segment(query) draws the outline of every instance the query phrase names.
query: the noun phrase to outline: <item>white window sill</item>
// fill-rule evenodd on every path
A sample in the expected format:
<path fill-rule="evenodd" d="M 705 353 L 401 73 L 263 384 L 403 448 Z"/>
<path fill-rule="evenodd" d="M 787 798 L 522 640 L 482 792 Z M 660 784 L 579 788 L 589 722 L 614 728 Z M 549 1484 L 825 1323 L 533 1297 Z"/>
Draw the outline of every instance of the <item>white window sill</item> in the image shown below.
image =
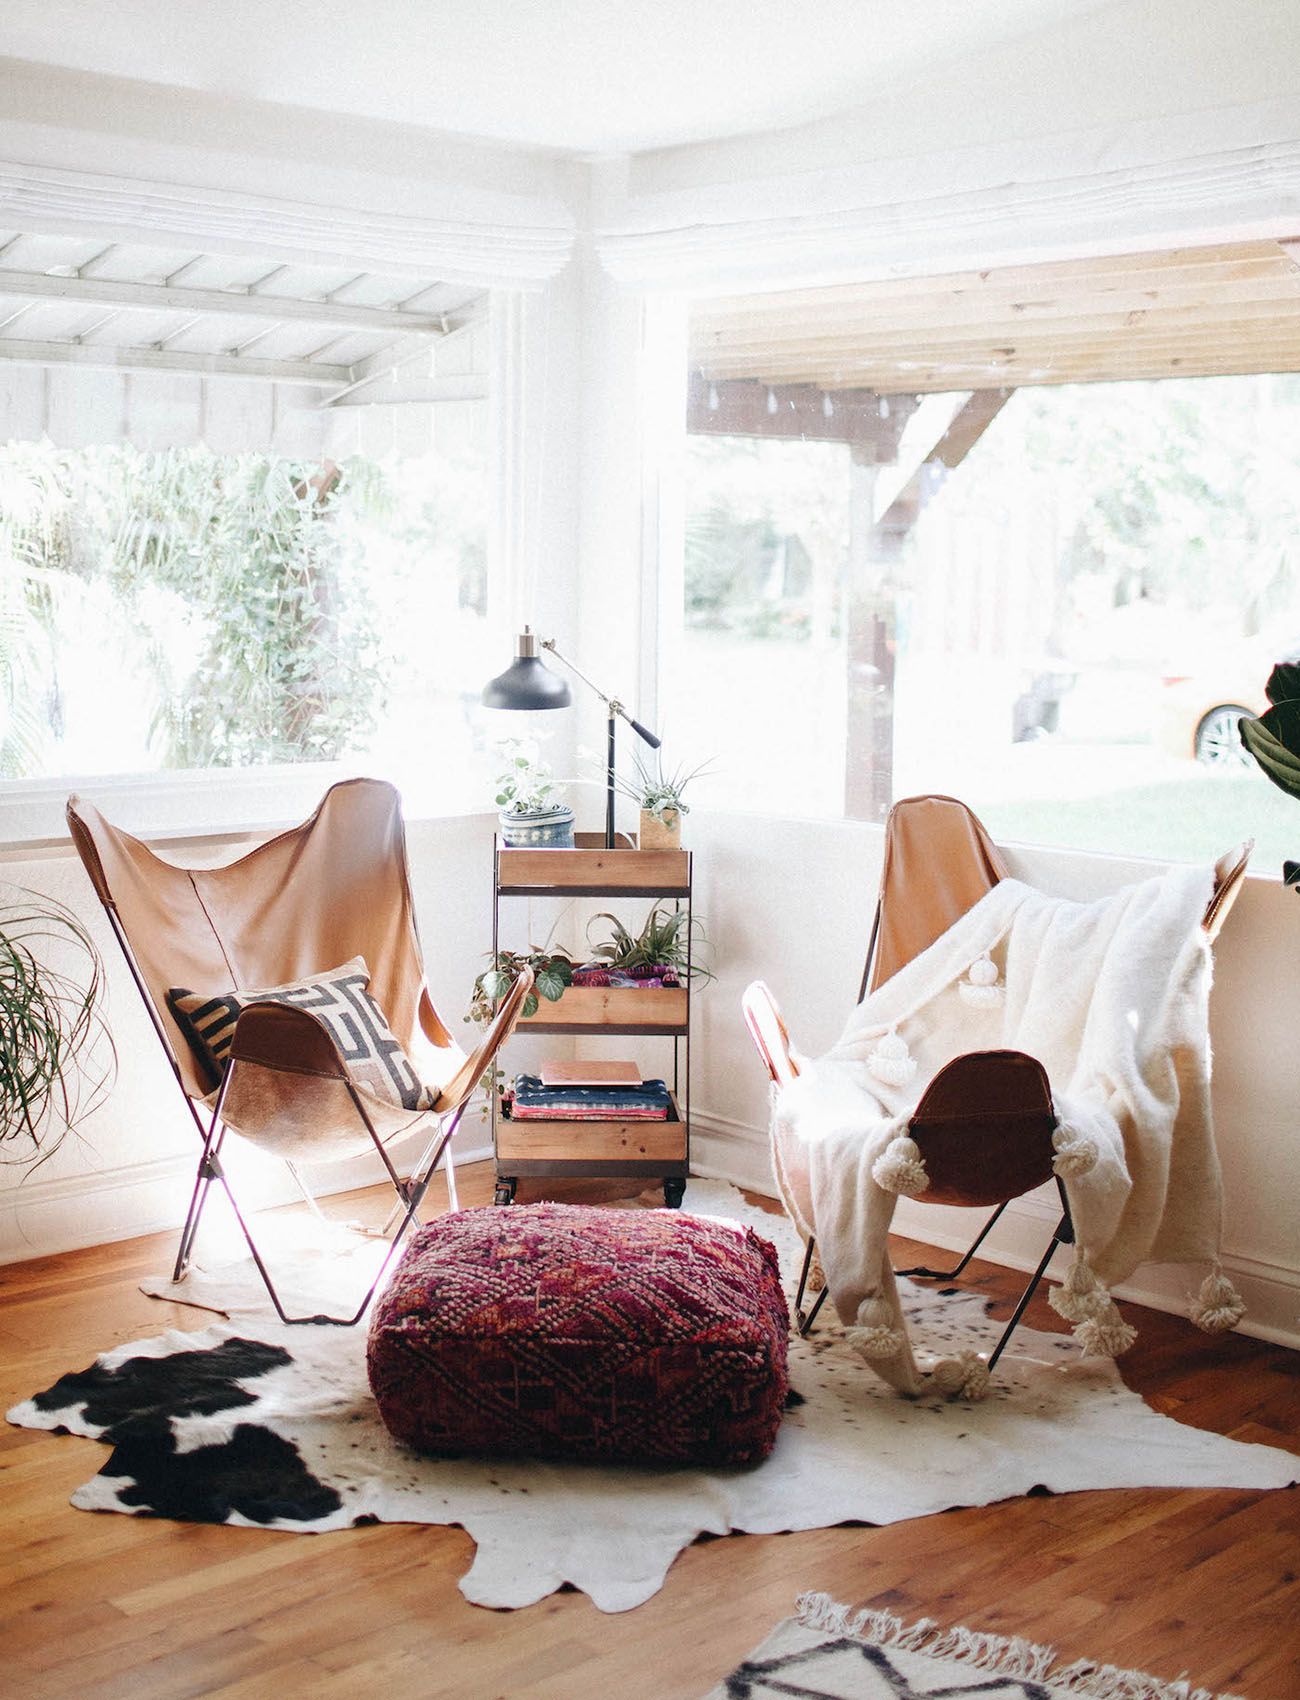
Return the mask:
<path fill-rule="evenodd" d="M 99 807 L 114 824 L 155 841 L 242 839 L 296 824 L 312 813 L 330 784 L 374 771 L 364 766 L 324 763 L 237 769 L 51 779 L 0 783 L 0 860 L 13 860 L 45 851 L 66 849 L 70 841 L 64 814 L 67 798 L 74 793 Z M 406 820 L 480 815 L 493 809 L 490 800 L 464 786 L 450 792 L 426 783 L 402 788 Z"/>

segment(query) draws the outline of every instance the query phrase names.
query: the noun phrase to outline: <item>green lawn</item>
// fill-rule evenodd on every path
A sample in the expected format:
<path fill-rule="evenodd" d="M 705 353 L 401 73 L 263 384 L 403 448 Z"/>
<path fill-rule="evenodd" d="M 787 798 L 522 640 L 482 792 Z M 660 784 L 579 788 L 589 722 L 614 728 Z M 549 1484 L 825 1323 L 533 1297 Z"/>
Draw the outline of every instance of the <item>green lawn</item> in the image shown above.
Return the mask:
<path fill-rule="evenodd" d="M 1055 845 L 1128 856 L 1195 861 L 1211 860 L 1241 840 L 1254 837 L 1253 872 L 1279 874 L 1283 859 L 1300 859 L 1300 801 L 1290 798 L 1255 773 L 1208 773 L 1190 766 L 1187 778 L 1117 788 L 1107 795 L 1058 800 L 996 801 L 975 808 L 995 838 L 1005 841 Z"/>

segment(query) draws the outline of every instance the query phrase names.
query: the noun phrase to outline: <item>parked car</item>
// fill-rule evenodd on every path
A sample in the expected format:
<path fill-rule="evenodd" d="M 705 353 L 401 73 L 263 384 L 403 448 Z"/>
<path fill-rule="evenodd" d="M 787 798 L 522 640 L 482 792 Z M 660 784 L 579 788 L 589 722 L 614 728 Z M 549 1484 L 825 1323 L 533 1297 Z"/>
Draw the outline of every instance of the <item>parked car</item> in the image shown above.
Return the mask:
<path fill-rule="evenodd" d="M 1300 641 L 1279 645 L 1255 640 L 1226 651 L 1215 660 L 1186 673 L 1171 673 L 1162 677 L 1157 742 L 1167 753 L 1192 759 L 1211 767 L 1252 766 L 1251 759 L 1240 740 L 1238 726 L 1243 717 L 1256 718 L 1268 708 L 1264 687 L 1274 663 L 1300 661 Z"/>
<path fill-rule="evenodd" d="M 1042 663 L 1041 670 L 1026 673 L 1022 692 L 1012 703 L 1012 741 L 1018 743 L 1053 734 L 1059 731 L 1061 700 L 1075 685 L 1078 675 L 1073 671 L 1066 671 L 1062 662 L 1049 658 Z"/>

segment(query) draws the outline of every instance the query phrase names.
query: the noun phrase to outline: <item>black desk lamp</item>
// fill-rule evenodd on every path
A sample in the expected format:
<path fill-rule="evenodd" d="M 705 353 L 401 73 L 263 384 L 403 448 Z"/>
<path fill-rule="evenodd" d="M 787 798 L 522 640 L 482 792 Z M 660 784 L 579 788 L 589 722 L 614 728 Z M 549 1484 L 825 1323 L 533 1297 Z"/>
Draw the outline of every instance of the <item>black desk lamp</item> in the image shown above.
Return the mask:
<path fill-rule="evenodd" d="M 652 749 L 659 749 L 661 740 L 630 715 L 620 701 L 603 693 L 576 665 L 558 652 L 554 639 L 539 639 L 527 626 L 517 640 L 516 657 L 508 669 L 488 682 L 482 693 L 482 703 L 489 708 L 523 711 L 561 708 L 569 705 L 572 697 L 567 683 L 548 669 L 538 655 L 539 648 L 547 650 L 571 670 L 601 698 L 607 709 L 606 813 L 605 846 L 613 849 L 615 837 L 615 719 L 622 718 Z"/>

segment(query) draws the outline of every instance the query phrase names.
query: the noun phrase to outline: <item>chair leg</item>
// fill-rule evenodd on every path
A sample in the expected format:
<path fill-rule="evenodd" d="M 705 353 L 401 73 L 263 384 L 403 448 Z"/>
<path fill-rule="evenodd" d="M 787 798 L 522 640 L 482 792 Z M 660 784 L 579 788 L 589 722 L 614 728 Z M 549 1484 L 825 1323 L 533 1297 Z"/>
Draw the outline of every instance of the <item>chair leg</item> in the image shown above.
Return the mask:
<path fill-rule="evenodd" d="M 991 1372 L 997 1362 L 1041 1281 L 1058 1246 L 1074 1244 L 1075 1236 L 1068 1202 L 1063 1184 L 1058 1176 L 1057 1182 L 1063 1213 L 1045 1253 L 1021 1297 L 996 1346 L 988 1359 L 988 1367 Z"/>
<path fill-rule="evenodd" d="M 195 1183 L 181 1236 L 172 1276 L 173 1283 L 180 1281 L 188 1269 L 199 1225 L 213 1180 L 221 1178 L 219 1155 L 225 1132 L 221 1118 L 227 1087 L 224 1080 L 209 1125 L 203 1132 L 203 1149 L 197 1169 Z"/>
<path fill-rule="evenodd" d="M 955 1267 L 948 1271 L 938 1271 L 922 1266 L 894 1271 L 895 1275 L 940 1280 L 953 1280 L 961 1275 L 1007 1206 L 1008 1200 L 996 1207 L 967 1251 Z"/>
<path fill-rule="evenodd" d="M 385 1278 L 422 1201 L 438 1162 L 444 1157 L 459 1120 L 460 1111 L 451 1116 L 421 1157 L 421 1168 L 406 1181 L 401 1181 L 354 1088 L 347 1086 L 355 1108 L 370 1135 L 400 1199 L 388 1222 L 400 1212 L 401 1220 L 378 1271 L 353 1315 L 347 1316 L 326 1315 L 290 1316 L 286 1311 L 268 1267 L 235 1198 L 217 1156 L 226 1131 L 221 1119 L 225 1096 L 238 1062 L 232 1062 L 226 1073 L 205 1142 L 205 1151 L 200 1167 L 201 1194 L 196 1184 L 197 1213 L 193 1200 L 182 1243 L 187 1254 L 209 1186 L 214 1179 L 222 1185 L 253 1260 L 280 1321 L 286 1325 L 320 1325 L 353 1326 L 360 1321 Z"/>
<path fill-rule="evenodd" d="M 194 1243 L 213 1177 L 208 1168 L 208 1160 L 206 1152 L 198 1170 L 187 1214 L 183 1226 L 177 1254 L 171 1278 L 173 1282 L 179 1282 L 187 1271 L 191 1257 Z"/>
<path fill-rule="evenodd" d="M 816 1247 L 814 1235 L 808 1238 L 795 1300 L 795 1312 L 796 1328 L 800 1337 L 806 1337 L 811 1330 L 826 1298 L 829 1289 L 824 1284 L 809 1311 L 805 1312 L 803 1307 L 807 1284 Z"/>

